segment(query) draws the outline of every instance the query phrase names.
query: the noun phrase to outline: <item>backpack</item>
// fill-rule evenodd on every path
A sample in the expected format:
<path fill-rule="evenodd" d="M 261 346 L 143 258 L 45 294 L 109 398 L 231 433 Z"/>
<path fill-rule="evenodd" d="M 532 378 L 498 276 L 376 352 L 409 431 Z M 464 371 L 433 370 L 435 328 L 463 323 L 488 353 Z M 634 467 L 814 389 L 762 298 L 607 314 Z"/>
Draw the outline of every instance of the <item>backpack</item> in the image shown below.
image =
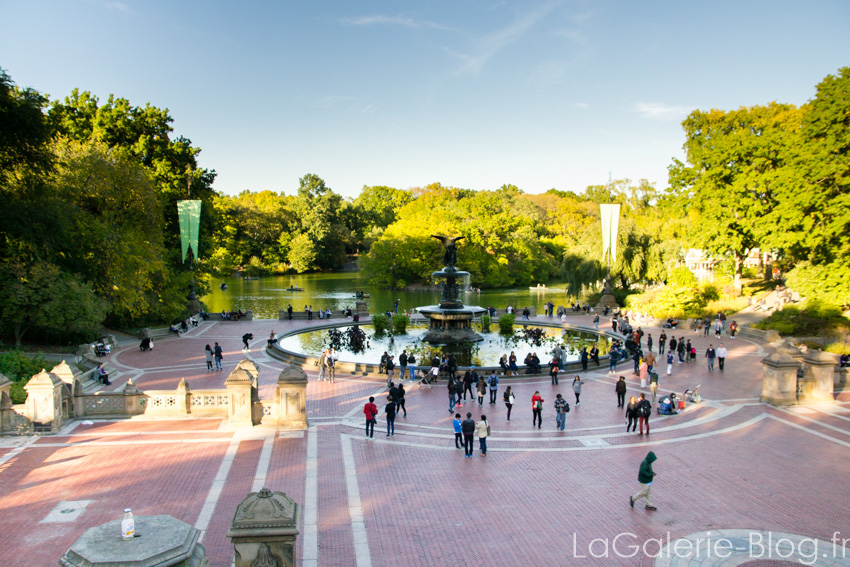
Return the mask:
<path fill-rule="evenodd" d="M 651 414 L 651 408 L 649 403 L 640 403 L 638 410 L 638 415 L 641 417 L 649 417 Z"/>
<path fill-rule="evenodd" d="M 498 382 L 498 377 L 494 375 L 490 377 L 489 384 L 490 386 L 495 388 L 497 386 Z"/>
<path fill-rule="evenodd" d="M 535 403 L 535 409 L 539 411 L 543 409 L 543 404 L 542 400 L 537 400 Z"/>
<path fill-rule="evenodd" d="M 570 407 L 569 403 L 565 403 L 564 412 L 565 413 L 569 413 L 570 411 Z"/>

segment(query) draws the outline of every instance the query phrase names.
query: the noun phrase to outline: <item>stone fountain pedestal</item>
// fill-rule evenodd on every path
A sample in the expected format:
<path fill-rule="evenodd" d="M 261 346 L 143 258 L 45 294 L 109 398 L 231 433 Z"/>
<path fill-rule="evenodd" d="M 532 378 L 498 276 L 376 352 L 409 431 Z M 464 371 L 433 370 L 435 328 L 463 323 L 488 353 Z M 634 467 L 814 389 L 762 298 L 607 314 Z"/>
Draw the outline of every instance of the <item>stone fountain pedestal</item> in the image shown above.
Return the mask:
<path fill-rule="evenodd" d="M 452 265 L 450 265 L 432 274 L 433 281 L 443 289 L 440 305 L 418 307 L 417 311 L 424 316 L 429 319 L 429 329 L 422 339 L 429 343 L 446 345 L 469 342 L 475 342 L 484 339 L 472 327 L 473 318 L 477 315 L 486 312 L 485 308 L 474 306 L 464 306 L 460 298 L 460 291 L 459 282 L 469 281 L 469 272 L 459 271 Z"/>

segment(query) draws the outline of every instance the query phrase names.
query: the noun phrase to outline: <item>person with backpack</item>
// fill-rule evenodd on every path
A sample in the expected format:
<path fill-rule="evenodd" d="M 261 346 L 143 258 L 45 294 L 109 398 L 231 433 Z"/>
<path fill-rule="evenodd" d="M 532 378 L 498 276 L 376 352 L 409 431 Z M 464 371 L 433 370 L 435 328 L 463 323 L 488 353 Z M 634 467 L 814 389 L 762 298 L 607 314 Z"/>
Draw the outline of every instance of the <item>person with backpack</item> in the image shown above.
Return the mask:
<path fill-rule="evenodd" d="M 374 427 L 376 423 L 376 417 L 378 413 L 378 408 L 374 403 L 375 397 L 370 397 L 368 402 L 364 406 L 363 412 L 366 418 L 366 435 L 367 439 L 373 440 L 374 432 Z"/>
<path fill-rule="evenodd" d="M 628 404 L 626 408 L 625 416 L 627 420 L 627 427 L 626 432 L 630 431 L 634 432 L 637 426 L 638 420 L 638 402 L 636 396 L 631 396 Z"/>
<path fill-rule="evenodd" d="M 544 399 L 540 395 L 539 391 L 535 391 L 534 395 L 532 397 L 533 423 L 532 427 L 536 423 L 539 430 L 542 426 L 542 412 Z"/>
<path fill-rule="evenodd" d="M 499 379 L 495 371 L 494 371 L 489 378 L 488 384 L 489 386 L 490 404 L 494 404 L 497 403 L 497 391 L 498 387 Z"/>
<path fill-rule="evenodd" d="M 394 423 L 396 415 L 397 409 L 397 405 L 393 400 L 392 396 L 387 396 L 387 403 L 385 407 L 386 418 L 387 422 L 387 437 L 394 436 Z"/>
<path fill-rule="evenodd" d="M 408 363 L 408 356 L 405 349 L 403 350 L 399 357 L 400 377 L 401 380 L 404 380 Z"/>
<path fill-rule="evenodd" d="M 625 398 L 627 390 L 627 385 L 624 376 L 620 376 L 618 381 L 615 386 L 615 391 L 617 395 L 618 403 L 618 408 L 623 408 L 625 405 Z"/>
<path fill-rule="evenodd" d="M 411 382 L 415 381 L 416 359 L 412 352 L 407 358 L 407 363 L 409 371 L 410 377 Z M 402 378 L 403 380 L 403 375 Z"/>
<path fill-rule="evenodd" d="M 565 419 L 566 413 L 570 412 L 569 404 L 563 398 L 560 393 L 556 395 L 556 399 L 554 403 L 556 414 L 556 427 L 562 432 L 565 428 Z"/>
<path fill-rule="evenodd" d="M 551 385 L 558 385 L 558 381 L 559 361 L 554 358 L 550 363 L 550 370 L 549 372 L 551 380 Z"/>
<path fill-rule="evenodd" d="M 508 386 L 505 391 L 503 395 L 503 399 L 507 409 L 507 421 L 510 422 L 510 418 L 512 407 L 515 402 L 515 397 L 512 391 L 511 386 Z"/>
<path fill-rule="evenodd" d="M 457 449 L 462 449 L 463 438 L 462 429 L 461 414 L 456 413 L 453 421 L 453 425 L 455 436 L 455 444 Z"/>
<path fill-rule="evenodd" d="M 649 418 L 651 414 L 651 403 L 645 398 L 645 394 L 641 392 L 637 407 L 640 435 L 643 435 L 643 430 L 645 424 L 646 426 L 646 434 L 650 434 L 649 422 Z"/>
<path fill-rule="evenodd" d="M 479 439 L 480 449 L 481 453 L 480 456 L 485 458 L 487 450 L 487 438 L 491 431 L 489 424 L 485 415 L 482 414 L 478 423 L 476 424 L 475 429 Z"/>
<path fill-rule="evenodd" d="M 462 422 L 461 427 L 464 439 L 465 457 L 471 458 L 473 453 L 473 437 L 476 427 L 476 423 L 471 419 L 473 415 L 469 411 L 466 415 L 466 419 Z"/>
<path fill-rule="evenodd" d="M 633 509 L 636 501 L 642 498 L 646 498 L 646 504 L 645 509 L 649 511 L 654 511 L 658 509 L 651 505 L 650 497 L 651 489 L 656 473 L 654 473 L 652 465 L 657 459 L 655 453 L 650 451 L 640 465 L 638 478 L 640 485 L 640 490 L 629 499 L 630 505 Z"/>

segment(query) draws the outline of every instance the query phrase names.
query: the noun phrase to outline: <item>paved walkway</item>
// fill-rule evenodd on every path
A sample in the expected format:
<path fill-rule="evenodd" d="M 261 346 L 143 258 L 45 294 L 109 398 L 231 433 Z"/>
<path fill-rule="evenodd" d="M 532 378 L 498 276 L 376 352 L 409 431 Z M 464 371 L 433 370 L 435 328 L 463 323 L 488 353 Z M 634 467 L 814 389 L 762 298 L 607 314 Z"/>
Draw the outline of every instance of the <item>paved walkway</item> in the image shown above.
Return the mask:
<path fill-rule="evenodd" d="M 676 364 L 669 378 L 662 373 L 661 392 L 681 392 L 698 384 L 705 400 L 675 417 L 651 417 L 651 435 L 627 433 L 614 391 L 616 376 L 626 375 L 630 395 L 643 392 L 627 364 L 613 377 L 605 368 L 583 372 L 582 404 L 576 408 L 567 375 L 557 387 L 539 378 L 503 380 L 499 390 L 510 384 L 518 400 L 509 423 L 504 404 L 468 402 L 458 411 L 487 414 L 493 431 L 486 458 L 465 459 L 455 446 L 444 383 L 429 389 L 412 386 L 406 396 L 408 415 L 397 420 L 395 437 L 387 437 L 382 417 L 373 442 L 364 440 L 362 406 L 369 394 L 381 400 L 387 391 L 382 378 L 338 376 L 336 385 L 311 380 L 308 386 L 309 431 L 282 432 L 261 428 L 235 432 L 219 419 L 145 420 L 75 422 L 53 437 L 0 439 L 0 564 L 53 565 L 85 528 L 117 518 L 126 506 L 143 515 L 169 514 L 200 528 L 212 566 L 229 566 L 234 556 L 226 532 L 236 506 L 248 492 L 264 486 L 285 492 L 304 506 L 297 556 L 302 566 L 517 565 L 587 565 L 672 566 L 817 564 L 850 566 L 850 526 L 846 482 L 850 449 L 850 394 L 842 394 L 835 405 L 778 409 L 759 404 L 761 361 L 771 347 L 749 339 L 723 340 L 730 351 L 726 373 L 708 373 L 702 357 L 694 364 Z M 141 353 L 135 344 L 119 348 L 108 361 L 122 371 L 116 389 L 131 377 L 141 389 L 173 389 L 184 376 L 193 389 L 220 388 L 229 371 L 247 354 L 260 368 L 260 397 L 270 398 L 283 364 L 267 356 L 263 348 L 269 332 L 312 323 L 270 321 L 210 322 L 182 336 L 157 341 L 154 352 Z M 658 455 L 652 498 L 657 511 L 629 507 L 628 497 L 637 490 L 637 468 L 649 449 Z M 225 350 L 225 371 L 205 372 L 203 346 L 218 341 Z M 565 432 L 556 431 L 552 402 L 559 391 L 572 403 Z M 531 426 L 530 398 L 538 389 L 546 400 L 542 430 Z M 674 333 L 694 340 L 700 358 L 708 344 L 720 342 L 688 331 Z M 254 332 L 251 353 L 242 353 L 240 336 Z M 575 316 L 569 323 L 592 326 L 589 317 Z M 644 329 L 656 339 L 661 329 Z"/>

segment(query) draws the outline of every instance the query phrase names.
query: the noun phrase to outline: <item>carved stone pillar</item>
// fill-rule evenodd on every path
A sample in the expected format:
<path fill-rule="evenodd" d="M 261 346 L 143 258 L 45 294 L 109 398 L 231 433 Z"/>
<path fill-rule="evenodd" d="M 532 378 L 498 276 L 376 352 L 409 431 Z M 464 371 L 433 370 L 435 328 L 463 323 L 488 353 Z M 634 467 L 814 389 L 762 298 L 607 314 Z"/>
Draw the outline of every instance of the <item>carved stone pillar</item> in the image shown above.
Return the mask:
<path fill-rule="evenodd" d="M 835 362 L 834 357 L 819 350 L 811 350 L 803 357 L 804 367 L 803 377 L 798 381 L 798 403 L 834 403 L 834 378 Z"/>
<path fill-rule="evenodd" d="M 185 378 L 182 378 L 176 390 L 177 391 L 176 400 L 176 406 L 175 410 L 177 414 L 183 416 L 191 413 L 191 390 Z"/>
<path fill-rule="evenodd" d="M 12 433 L 12 402 L 10 396 L 10 390 L 13 382 L 0 372 L 0 433 Z"/>
<path fill-rule="evenodd" d="M 253 426 L 253 403 L 252 398 L 253 376 L 240 364 L 228 377 L 225 381 L 225 386 L 228 392 L 230 399 L 230 404 L 228 410 L 228 418 L 230 423 L 235 426 Z"/>
<path fill-rule="evenodd" d="M 62 428 L 62 413 L 61 400 L 63 384 L 62 380 L 54 374 L 42 370 L 38 375 L 34 375 L 24 387 L 28 394 L 26 405 L 27 416 L 36 432 L 55 433 Z"/>
<path fill-rule="evenodd" d="M 130 416 L 143 414 L 145 411 L 143 404 L 141 402 L 144 396 L 142 391 L 137 388 L 130 378 L 122 390 L 125 397 L 125 413 Z M 188 383 L 186 387 L 189 399 L 186 403 L 188 408 L 191 409 L 191 393 L 188 389 Z"/>
<path fill-rule="evenodd" d="M 300 367 L 294 366 L 289 366 L 280 373 L 278 380 L 278 384 L 275 395 L 275 402 L 277 406 L 277 427 L 287 429 L 307 429 L 306 404 L 306 395 L 307 377 L 305 372 Z"/>
<path fill-rule="evenodd" d="M 236 509 L 230 528 L 227 534 L 234 546 L 235 558 L 235 567 L 294 567 L 296 538 L 299 532 L 296 526 L 299 513 L 299 506 L 283 492 L 272 492 L 266 487 L 259 492 L 249 494 Z"/>
<path fill-rule="evenodd" d="M 760 399 L 763 402 L 776 406 L 782 406 L 793 405 L 797 403 L 797 372 L 801 364 L 783 349 L 777 349 L 776 351 L 761 361 L 763 366 L 763 388 Z"/>

